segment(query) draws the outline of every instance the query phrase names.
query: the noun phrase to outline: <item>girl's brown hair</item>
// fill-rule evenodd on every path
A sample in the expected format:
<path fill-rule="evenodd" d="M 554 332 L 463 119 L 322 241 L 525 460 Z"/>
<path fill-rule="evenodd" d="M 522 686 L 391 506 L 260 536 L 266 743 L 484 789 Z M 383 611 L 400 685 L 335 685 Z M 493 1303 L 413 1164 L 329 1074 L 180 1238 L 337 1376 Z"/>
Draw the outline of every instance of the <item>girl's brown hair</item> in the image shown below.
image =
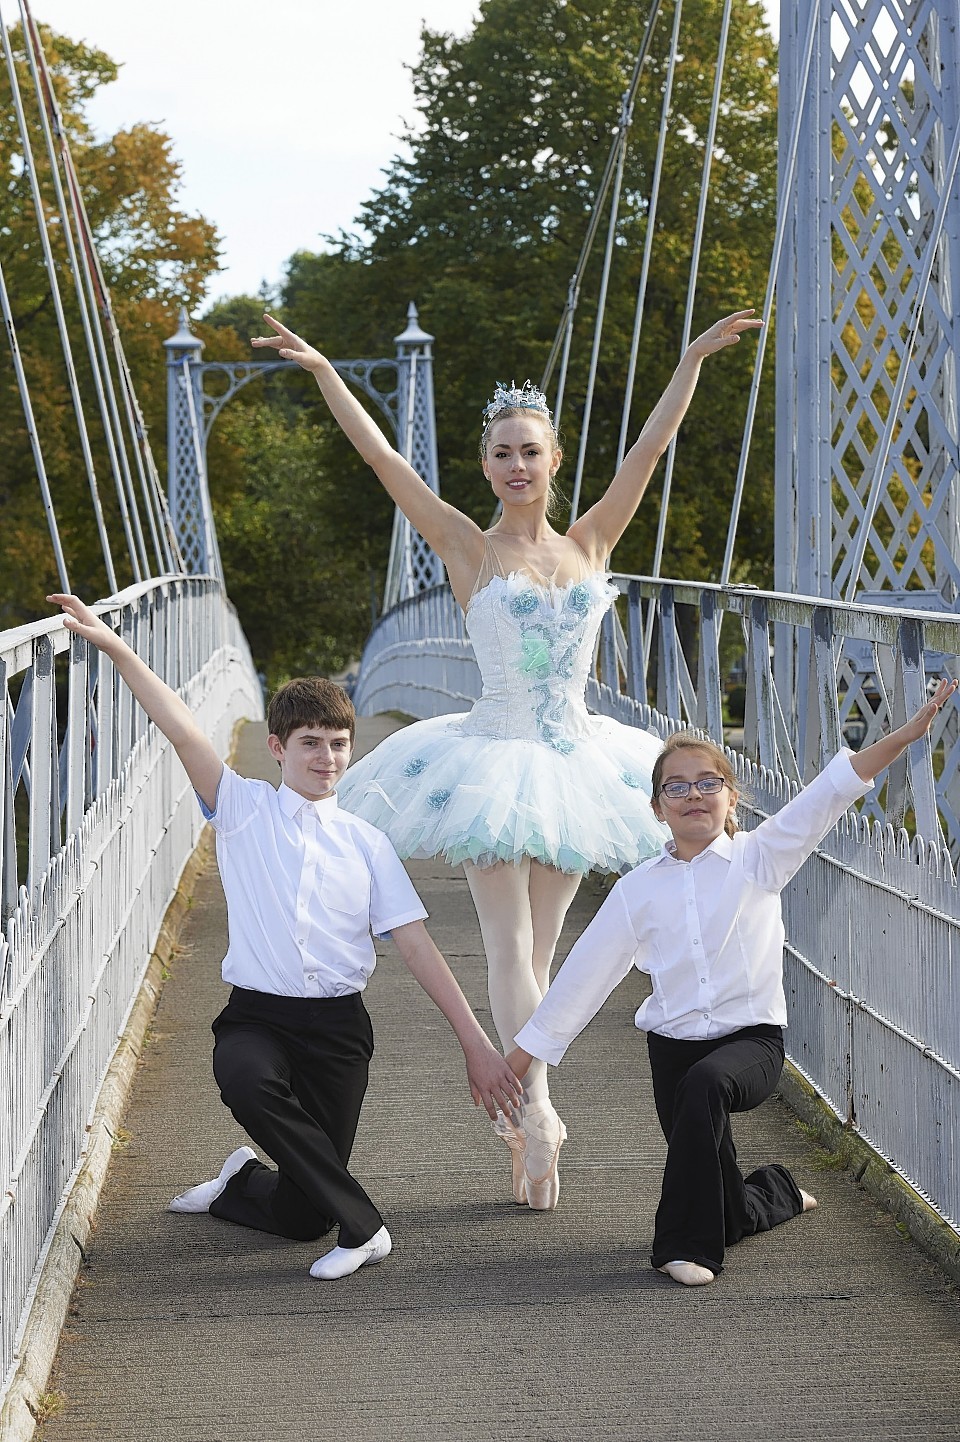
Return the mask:
<path fill-rule="evenodd" d="M 669 758 L 680 750 L 697 750 L 707 756 L 727 783 L 732 795 L 737 797 L 741 791 L 732 764 L 724 751 L 713 741 L 701 737 L 691 731 L 680 731 L 669 737 L 654 763 L 652 774 L 652 796 L 655 801 L 659 797 L 665 765 Z M 725 834 L 732 836 L 739 828 L 734 812 L 728 812 L 724 825 Z"/>

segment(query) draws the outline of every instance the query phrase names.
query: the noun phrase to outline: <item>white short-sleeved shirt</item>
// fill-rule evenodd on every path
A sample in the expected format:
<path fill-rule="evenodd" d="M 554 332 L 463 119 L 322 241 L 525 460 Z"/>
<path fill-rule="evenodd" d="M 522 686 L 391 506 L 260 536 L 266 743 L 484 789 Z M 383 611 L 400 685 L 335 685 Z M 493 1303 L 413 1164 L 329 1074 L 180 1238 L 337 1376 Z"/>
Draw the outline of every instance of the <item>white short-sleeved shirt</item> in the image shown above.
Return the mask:
<path fill-rule="evenodd" d="M 840 752 L 812 783 L 754 830 L 722 835 L 690 862 L 679 861 L 667 844 L 659 856 L 644 862 L 618 882 L 573 948 L 537 1010 L 515 1039 L 520 1047 L 553 1065 L 634 965 L 651 976 L 653 993 L 636 1012 L 636 1027 L 676 1039 L 713 1039 L 756 1024 L 785 1025 L 787 1018 L 782 976 L 784 932 L 780 892 L 853 801 L 872 788 L 852 768 L 849 751 Z"/>
<path fill-rule="evenodd" d="M 222 968 L 223 979 L 231 985 L 277 995 L 315 998 L 342 996 L 363 990 L 376 963 L 372 936 L 426 917 L 426 911 L 389 839 L 374 826 L 339 808 L 335 795 L 312 802 L 282 784 L 277 790 L 266 781 L 243 778 L 225 765 L 212 812 L 200 801 L 202 812 L 216 830 L 217 859 L 227 903 L 229 944 Z"/>

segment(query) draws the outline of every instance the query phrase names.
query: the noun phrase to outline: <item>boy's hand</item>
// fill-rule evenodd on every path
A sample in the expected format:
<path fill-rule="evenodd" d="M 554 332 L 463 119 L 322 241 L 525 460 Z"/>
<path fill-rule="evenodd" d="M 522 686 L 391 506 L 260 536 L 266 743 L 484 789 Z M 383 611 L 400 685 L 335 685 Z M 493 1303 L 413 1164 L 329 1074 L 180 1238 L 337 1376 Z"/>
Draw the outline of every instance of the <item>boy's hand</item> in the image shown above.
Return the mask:
<path fill-rule="evenodd" d="M 482 1043 L 464 1050 L 468 1080 L 475 1105 L 484 1107 L 491 1119 L 495 1121 L 499 1110 L 509 1116 L 519 1110 L 522 1088 L 518 1079 L 506 1061 L 485 1037 Z"/>
<path fill-rule="evenodd" d="M 47 601 L 62 608 L 65 628 L 77 634 L 100 649 L 107 643 L 116 639 L 115 633 L 86 605 L 77 597 L 73 595 L 55 593 L 47 596 Z"/>

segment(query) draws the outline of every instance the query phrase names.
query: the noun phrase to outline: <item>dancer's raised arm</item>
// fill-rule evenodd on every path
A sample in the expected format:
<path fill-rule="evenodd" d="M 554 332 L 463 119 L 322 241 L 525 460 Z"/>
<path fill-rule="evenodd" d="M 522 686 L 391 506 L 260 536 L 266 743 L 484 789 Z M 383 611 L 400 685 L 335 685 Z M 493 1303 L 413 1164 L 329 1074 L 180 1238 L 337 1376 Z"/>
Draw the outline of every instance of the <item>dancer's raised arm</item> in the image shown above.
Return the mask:
<path fill-rule="evenodd" d="M 253 347 L 273 349 L 282 359 L 292 360 L 314 376 L 332 416 L 363 459 L 373 470 L 388 493 L 414 527 L 449 566 L 464 558 L 475 574 L 483 549 L 482 534 L 474 522 L 439 498 L 388 440 L 352 394 L 326 357 L 266 312 L 264 318 L 277 334 L 252 338 Z"/>
<path fill-rule="evenodd" d="M 650 414 L 637 440 L 628 452 L 604 496 L 571 527 L 570 534 L 589 554 L 605 557 L 609 555 L 636 512 L 658 461 L 677 432 L 694 394 L 703 360 L 709 355 L 738 342 L 742 333 L 761 327 L 763 323 L 750 308 L 724 317 L 689 344 L 661 398 Z"/>

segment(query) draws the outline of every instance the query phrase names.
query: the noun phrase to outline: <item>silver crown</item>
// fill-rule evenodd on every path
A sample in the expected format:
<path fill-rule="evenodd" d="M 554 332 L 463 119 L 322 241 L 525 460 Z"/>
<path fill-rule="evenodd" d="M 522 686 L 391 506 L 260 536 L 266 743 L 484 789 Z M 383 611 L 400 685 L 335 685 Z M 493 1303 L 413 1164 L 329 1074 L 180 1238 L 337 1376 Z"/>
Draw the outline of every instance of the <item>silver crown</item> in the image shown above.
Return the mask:
<path fill-rule="evenodd" d="M 541 413 L 552 423 L 551 414 L 546 395 L 528 379 L 519 388 L 514 381 L 508 388 L 505 383 L 497 381 L 493 398 L 486 406 L 483 412 L 485 423 L 484 429 L 488 428 L 491 423 L 502 411 L 512 409 L 529 409 Z"/>

